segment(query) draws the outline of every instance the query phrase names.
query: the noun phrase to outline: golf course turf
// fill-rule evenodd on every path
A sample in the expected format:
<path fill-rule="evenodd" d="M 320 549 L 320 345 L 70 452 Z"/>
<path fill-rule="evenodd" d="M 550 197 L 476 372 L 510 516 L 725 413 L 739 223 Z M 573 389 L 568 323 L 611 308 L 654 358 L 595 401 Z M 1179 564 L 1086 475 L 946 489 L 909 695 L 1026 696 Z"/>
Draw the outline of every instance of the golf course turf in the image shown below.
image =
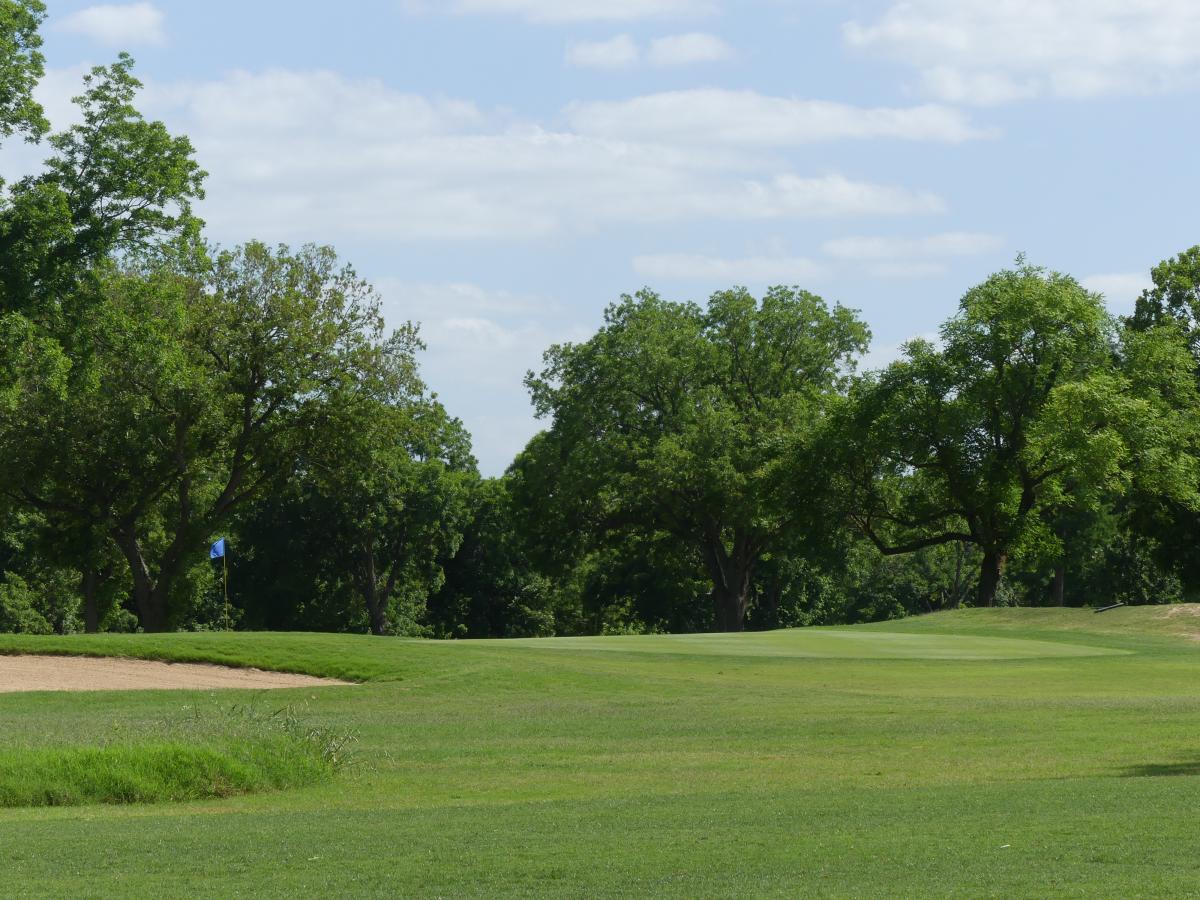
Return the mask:
<path fill-rule="evenodd" d="M 84 653 L 252 666 L 363 682 L 355 687 L 273 691 L 0 694 L 0 756 L 162 745 L 181 716 L 236 704 L 293 705 L 300 720 L 357 737 L 352 763 L 305 786 L 191 801 L 0 808 L 0 896 L 782 896 L 1180 897 L 1200 895 L 1200 618 L 1195 607 L 1153 607 L 1094 614 L 1085 610 L 968 610 L 870 626 L 734 635 L 657 636 L 446 643 L 353 636 L 251 633 L 0 638 L 0 653 Z"/>

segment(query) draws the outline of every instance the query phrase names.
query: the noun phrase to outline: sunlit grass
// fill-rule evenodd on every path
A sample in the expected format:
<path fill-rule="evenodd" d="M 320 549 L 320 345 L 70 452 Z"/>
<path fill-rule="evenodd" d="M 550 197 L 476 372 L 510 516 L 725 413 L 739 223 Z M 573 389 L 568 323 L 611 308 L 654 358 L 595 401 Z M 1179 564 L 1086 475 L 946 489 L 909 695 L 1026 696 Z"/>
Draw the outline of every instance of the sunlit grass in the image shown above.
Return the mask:
<path fill-rule="evenodd" d="M 107 736 L 98 746 L 0 747 L 0 807 L 179 802 L 309 786 L 329 779 L 350 760 L 355 735 L 305 723 L 292 705 L 269 711 L 257 704 L 220 707 L 211 702 L 187 708 L 165 721 L 147 724 L 131 732 Z"/>
<path fill-rule="evenodd" d="M 3 651 L 76 650 L 254 665 L 362 680 L 360 687 L 283 690 L 256 702 L 267 714 L 287 703 L 307 704 L 301 717 L 357 736 L 358 766 L 302 787 L 183 802 L 0 811 L 0 894 L 88 895 L 587 896 L 1188 896 L 1200 881 L 1193 813 L 1200 800 L 1200 645 L 1192 637 L 1193 608 L 1113 611 L 1041 610 L 968 611 L 864 627 L 737 636 L 444 643 L 315 635 L 182 635 L 0 640 Z M 163 722 L 186 720 L 194 707 L 227 707 L 253 694 L 128 693 L 0 695 L 0 754 L 161 742 Z"/>

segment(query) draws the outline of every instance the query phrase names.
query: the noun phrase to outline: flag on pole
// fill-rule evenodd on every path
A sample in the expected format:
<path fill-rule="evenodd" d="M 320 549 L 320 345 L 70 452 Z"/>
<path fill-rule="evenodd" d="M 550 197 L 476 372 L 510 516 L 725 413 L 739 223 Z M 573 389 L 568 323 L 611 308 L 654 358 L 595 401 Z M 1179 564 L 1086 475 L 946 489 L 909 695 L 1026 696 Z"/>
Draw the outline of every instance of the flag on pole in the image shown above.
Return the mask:
<path fill-rule="evenodd" d="M 228 580 L 228 570 L 226 538 L 220 538 L 210 546 L 210 559 L 222 559 L 223 589 L 225 613 L 225 627 L 227 631 L 231 628 L 231 621 L 229 611 Z"/>

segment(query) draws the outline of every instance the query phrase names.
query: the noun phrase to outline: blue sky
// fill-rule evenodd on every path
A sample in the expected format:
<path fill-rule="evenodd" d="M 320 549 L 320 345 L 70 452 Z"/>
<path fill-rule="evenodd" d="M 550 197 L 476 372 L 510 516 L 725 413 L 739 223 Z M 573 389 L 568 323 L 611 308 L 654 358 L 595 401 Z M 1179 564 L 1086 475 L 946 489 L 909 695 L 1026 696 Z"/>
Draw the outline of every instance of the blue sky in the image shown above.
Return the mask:
<path fill-rule="evenodd" d="M 933 332 L 968 287 L 1025 251 L 1033 262 L 1073 273 L 1126 312 L 1154 263 L 1200 241 L 1197 95 L 1200 90 L 1200 4 L 1187 0 L 401 0 L 95 3 L 49 0 L 46 51 L 50 71 L 40 94 L 53 120 L 66 123 L 82 71 L 126 48 L 137 58 L 146 112 L 192 138 L 210 178 L 202 211 L 214 241 L 328 242 L 380 288 L 390 321 L 419 320 L 429 348 L 422 361 L 426 380 L 471 431 L 483 471 L 498 474 L 536 429 L 520 379 L 550 342 L 584 338 L 598 326 L 604 305 L 647 284 L 671 298 L 701 300 L 722 286 L 794 283 L 861 311 L 875 334 L 870 364 L 886 362 L 904 339 Z M 29 150 L 5 148 L 4 172 L 20 169 Z"/>

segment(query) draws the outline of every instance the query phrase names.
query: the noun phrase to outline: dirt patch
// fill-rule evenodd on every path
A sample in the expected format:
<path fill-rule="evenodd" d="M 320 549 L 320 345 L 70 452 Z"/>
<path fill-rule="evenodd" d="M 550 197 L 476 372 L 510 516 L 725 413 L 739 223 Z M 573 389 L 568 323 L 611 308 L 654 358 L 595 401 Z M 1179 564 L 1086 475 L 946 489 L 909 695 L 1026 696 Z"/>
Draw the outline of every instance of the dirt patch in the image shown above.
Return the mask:
<path fill-rule="evenodd" d="M 347 682 L 305 675 L 192 663 L 171 663 L 123 658 L 104 658 L 26 655 L 22 656 L 0 656 L 0 693 L 47 691 L 264 689 L 300 688 L 351 684 Z"/>
<path fill-rule="evenodd" d="M 1200 642 L 1200 604 L 1173 604 L 1162 607 L 1155 617 L 1160 620 L 1168 622 L 1175 627 L 1171 629 L 1171 634 L 1196 642 Z"/>

